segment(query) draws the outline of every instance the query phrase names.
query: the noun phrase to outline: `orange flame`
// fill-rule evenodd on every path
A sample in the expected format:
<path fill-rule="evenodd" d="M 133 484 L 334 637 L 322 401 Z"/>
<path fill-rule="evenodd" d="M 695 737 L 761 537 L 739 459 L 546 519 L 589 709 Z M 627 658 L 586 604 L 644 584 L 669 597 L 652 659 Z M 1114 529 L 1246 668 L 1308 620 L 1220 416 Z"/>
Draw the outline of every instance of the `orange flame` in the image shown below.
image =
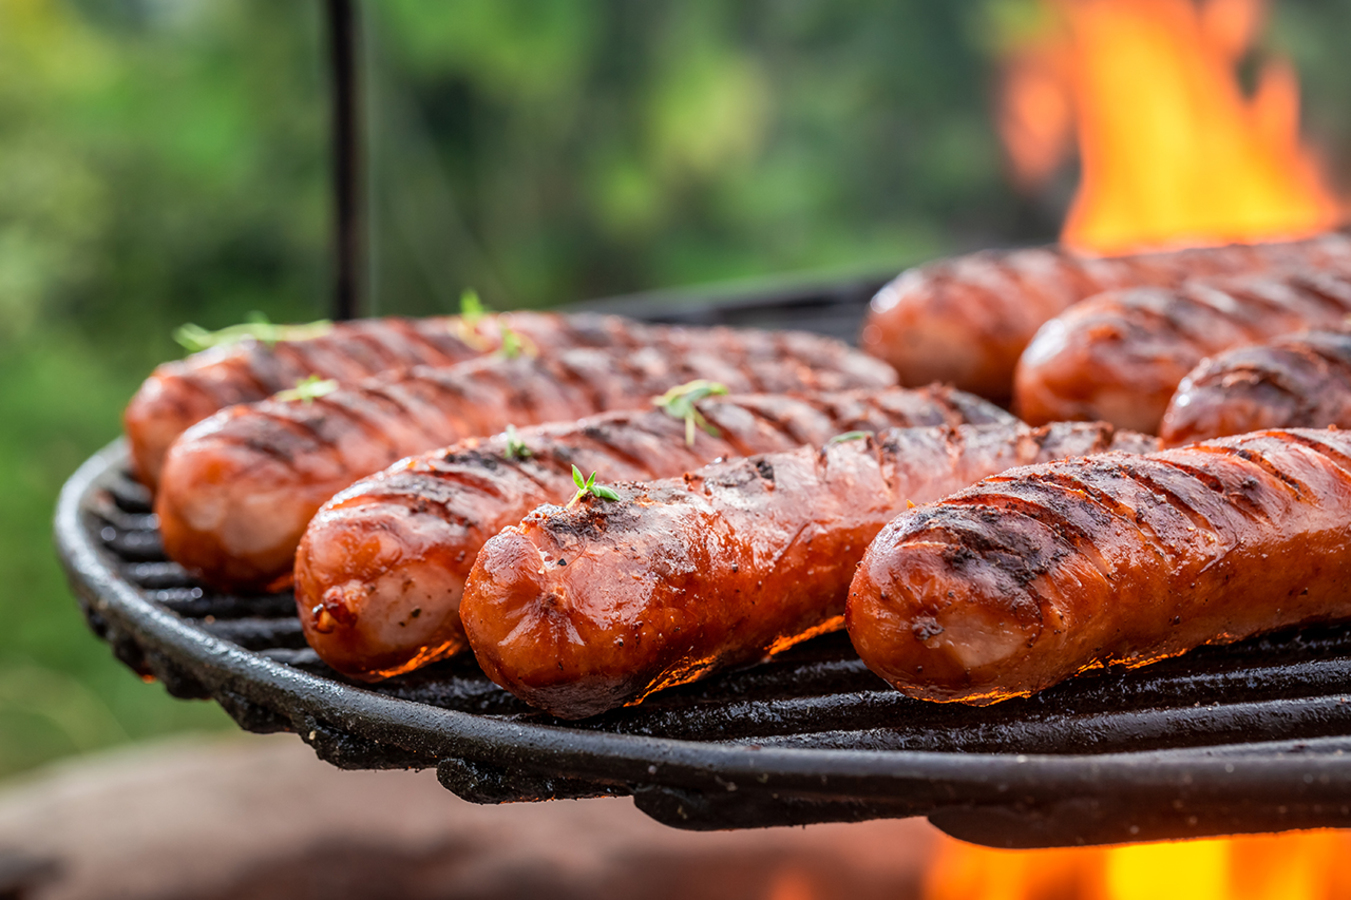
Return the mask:
<path fill-rule="evenodd" d="M 1252 96 L 1244 95 L 1237 66 L 1261 27 L 1265 4 L 1256 0 L 1042 0 L 1049 25 L 1016 47 L 1007 61 L 998 124 L 1018 183 L 1026 187 L 1046 181 L 1067 154 L 1071 130 L 1076 131 L 1083 178 L 1064 225 L 1062 241 L 1079 249 L 1114 254 L 1167 246 L 1208 244 L 1312 234 L 1336 225 L 1344 215 L 1341 202 L 1325 185 L 1314 154 L 1300 143 L 1298 83 L 1293 69 L 1283 60 L 1270 61 L 1260 70 Z"/>
<path fill-rule="evenodd" d="M 1351 896 L 1351 873 L 1342 863 L 1351 847 L 1351 838 L 1343 831 L 1315 831 L 1289 834 L 1096 848 L 1019 851 L 996 850 L 947 840 L 925 878 L 924 900 L 1125 900 L 1314 900 Z"/>

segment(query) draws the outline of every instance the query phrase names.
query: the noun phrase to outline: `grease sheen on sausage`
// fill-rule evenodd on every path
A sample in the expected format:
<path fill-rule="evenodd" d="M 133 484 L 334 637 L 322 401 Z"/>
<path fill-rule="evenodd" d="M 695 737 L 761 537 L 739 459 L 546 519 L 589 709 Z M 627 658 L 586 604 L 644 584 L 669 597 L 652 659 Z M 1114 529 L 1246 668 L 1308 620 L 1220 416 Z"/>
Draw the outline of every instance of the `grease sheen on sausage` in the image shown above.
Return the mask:
<path fill-rule="evenodd" d="M 508 426 L 577 418 L 607 410 L 649 406 L 651 398 L 671 387 L 700 377 L 717 381 L 738 392 L 807 392 L 890 386 L 895 376 L 884 364 L 831 339 L 805 334 L 627 325 L 606 348 L 576 348 L 511 359 L 496 355 L 445 368 L 420 368 L 376 378 L 309 401 L 276 399 L 228 408 L 186 431 L 168 453 L 155 506 L 168 555 L 209 585 L 237 589 L 263 587 L 291 572 L 295 550 L 306 524 L 322 504 L 345 487 L 404 458 L 472 436 L 498 433 Z"/>
<path fill-rule="evenodd" d="M 876 294 L 860 338 L 860 347 L 896 367 L 905 386 L 940 381 L 1001 401 L 1012 394 L 1014 369 L 1021 354 L 1041 325 L 1085 298 L 1105 291 L 1137 287 L 1174 287 L 1189 279 L 1206 279 L 1287 268 L 1316 269 L 1351 259 L 1351 240 L 1340 231 L 1301 241 L 1215 247 L 1105 258 L 1078 255 L 1059 246 L 982 252 L 936 261 L 906 271 Z"/>
<path fill-rule="evenodd" d="M 1116 437 L 1109 425 L 1058 425 L 1039 430 L 1006 425 L 887 430 L 878 436 L 708 466 L 680 478 L 616 487 L 618 502 L 590 498 L 573 510 L 546 506 L 484 544 L 467 582 L 460 612 L 471 647 L 488 677 L 527 702 L 564 718 L 579 718 L 639 700 L 655 690 L 691 681 L 723 667 L 756 661 L 807 638 L 840 627 L 849 580 L 870 539 L 910 501 L 932 499 L 993 472 L 1034 460 L 1106 450 Z M 1152 439 L 1120 435 L 1125 447 L 1150 446 Z"/>
<path fill-rule="evenodd" d="M 647 480 L 677 475 L 715 460 L 818 444 L 844 432 L 924 425 L 1013 422 L 1012 416 L 987 401 L 944 387 L 792 397 L 780 395 L 709 397 L 696 405 L 716 434 L 697 429 L 693 443 L 687 445 L 684 422 L 656 409 L 607 413 L 571 423 L 555 423 L 520 429 L 511 453 L 506 436 L 464 441 L 449 448 L 406 460 L 350 487 L 324 505 L 309 524 L 296 555 L 296 603 L 308 642 L 331 667 L 352 677 L 370 680 L 401 673 L 468 648 L 457 612 L 464 583 L 483 543 L 542 504 L 566 501 L 575 491 L 571 467 L 598 474 L 600 482 Z"/>
<path fill-rule="evenodd" d="M 262 400 L 312 375 L 348 384 L 390 370 L 421 365 L 449 366 L 498 349 L 503 324 L 539 346 L 586 345 L 597 327 L 617 327 L 618 323 L 603 323 L 595 317 L 571 317 L 545 313 L 519 312 L 485 316 L 471 326 L 458 316 L 420 319 L 386 318 L 337 323 L 323 328 L 314 336 L 268 342 L 250 338 L 207 350 L 158 366 L 130 401 L 122 418 L 136 475 L 153 490 L 157 486 L 164 455 L 173 441 L 190 426 L 227 406 Z"/>
<path fill-rule="evenodd" d="M 1259 344 L 1226 351 L 1204 360 L 1181 381 L 1163 417 L 1159 433 L 1164 446 L 1176 446 L 1212 438 L 1274 428 L 1338 426 L 1351 429 L 1351 326 L 1295 333 Z"/>
<path fill-rule="evenodd" d="M 1044 325 L 1020 359 L 1015 378 L 1015 409 L 1030 423 L 1060 420 L 1099 419 L 1145 432 L 1156 433 L 1171 397 L 1186 374 L 1208 355 L 1301 329 L 1338 324 L 1351 311 L 1351 270 L 1303 271 L 1186 285 L 1176 290 L 1138 290 L 1102 294 L 1084 301 Z"/>
<path fill-rule="evenodd" d="M 1351 617 L 1351 432 L 1332 430 L 1264 431 L 1146 455 L 1110 454 L 1013 470 L 901 516 L 875 539 L 852 584 L 846 619 L 852 642 L 869 668 L 910 697 L 985 704 L 1042 690 L 1086 669 L 1112 664 L 1141 665 L 1208 643 L 1226 643 L 1282 627 Z"/>

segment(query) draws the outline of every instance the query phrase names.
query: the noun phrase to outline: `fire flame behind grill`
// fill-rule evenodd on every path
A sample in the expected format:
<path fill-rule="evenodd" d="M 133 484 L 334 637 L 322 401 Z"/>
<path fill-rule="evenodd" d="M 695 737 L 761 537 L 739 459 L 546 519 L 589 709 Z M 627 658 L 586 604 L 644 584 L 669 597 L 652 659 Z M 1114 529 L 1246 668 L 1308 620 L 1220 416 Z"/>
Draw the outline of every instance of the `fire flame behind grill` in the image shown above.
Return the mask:
<path fill-rule="evenodd" d="M 1037 24 L 1009 43 L 998 121 L 1017 183 L 1030 190 L 1046 183 L 1069 153 L 1072 131 L 1077 139 L 1082 178 L 1063 228 L 1062 241 L 1081 250 L 1113 254 L 1170 246 L 1212 244 L 1313 234 L 1340 223 L 1346 207 L 1325 184 L 1314 153 L 1300 141 L 1298 84 L 1294 71 L 1283 59 L 1268 59 L 1259 69 L 1250 95 L 1242 87 L 1238 69 L 1263 24 L 1264 3 L 1255 0 L 1039 0 Z"/>
<path fill-rule="evenodd" d="M 1294 834 L 1101 848 L 1018 851 L 995 850 L 944 839 L 925 880 L 924 900 L 1037 900 L 1054 897 L 1063 900 L 1214 900 L 1312 900 L 1351 896 L 1351 872 L 1342 863 L 1351 847 L 1351 835 L 1333 830 Z"/>

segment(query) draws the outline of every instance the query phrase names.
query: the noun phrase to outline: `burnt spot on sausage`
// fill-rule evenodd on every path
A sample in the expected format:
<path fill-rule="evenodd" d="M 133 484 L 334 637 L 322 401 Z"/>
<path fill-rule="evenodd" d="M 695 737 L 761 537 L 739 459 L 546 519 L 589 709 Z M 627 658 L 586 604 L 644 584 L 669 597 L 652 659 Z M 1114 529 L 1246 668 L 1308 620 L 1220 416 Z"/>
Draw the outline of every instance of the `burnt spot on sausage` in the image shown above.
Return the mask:
<path fill-rule="evenodd" d="M 446 457 L 446 462 L 474 468 L 481 468 L 491 472 L 495 472 L 502 467 L 503 460 L 498 454 L 486 453 L 476 448 Z"/>
<path fill-rule="evenodd" d="M 590 515 L 583 511 L 579 514 L 573 514 L 565 511 L 554 515 L 545 515 L 539 525 L 541 529 L 558 538 L 573 538 L 581 540 L 596 540 L 607 530 L 603 517 Z"/>
<path fill-rule="evenodd" d="M 705 470 L 701 478 L 697 473 L 687 474 L 686 482 L 691 488 L 703 484 L 705 494 L 710 493 L 709 485 L 727 489 L 740 489 L 759 482 L 764 477 L 759 471 L 757 461 L 752 459 L 721 467 L 714 471 Z M 771 479 L 772 482 L 772 467 L 770 467 Z"/>
<path fill-rule="evenodd" d="M 1021 511 L 969 506 L 945 506 L 936 508 L 935 524 L 930 530 L 944 534 L 948 543 L 942 550 L 942 558 L 957 572 L 980 570 L 983 575 L 993 574 L 997 580 L 1010 579 L 1011 585 L 1021 589 L 1051 571 L 1057 563 L 1073 551 L 1063 539 L 1048 547 L 1040 529 L 1029 531 L 1018 528 L 1019 520 L 1028 520 Z"/>
<path fill-rule="evenodd" d="M 933 616 L 917 616 L 912 624 L 911 629 L 916 638 L 922 642 L 927 641 L 946 631 Z"/>
<path fill-rule="evenodd" d="M 762 457 L 753 461 L 754 467 L 759 477 L 768 482 L 773 483 L 775 479 L 774 469 L 772 464 L 769 460 Z"/>

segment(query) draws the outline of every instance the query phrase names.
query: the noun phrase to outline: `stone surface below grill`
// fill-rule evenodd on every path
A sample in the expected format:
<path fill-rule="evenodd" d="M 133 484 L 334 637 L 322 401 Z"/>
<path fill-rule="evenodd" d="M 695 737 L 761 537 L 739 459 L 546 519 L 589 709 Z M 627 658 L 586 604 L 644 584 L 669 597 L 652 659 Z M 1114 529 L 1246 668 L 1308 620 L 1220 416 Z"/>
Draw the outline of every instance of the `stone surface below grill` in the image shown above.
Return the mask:
<path fill-rule="evenodd" d="M 65 762 L 0 788 L 0 857 L 25 858 L 35 865 L 32 896 L 48 900 L 91 900 L 113 896 L 135 900 L 323 897 L 327 900 L 547 897 L 556 900 L 591 898 L 697 900 L 808 897 L 818 900 L 903 900 L 919 896 L 920 872 L 939 834 L 920 819 L 707 835 L 670 830 L 643 816 L 625 799 L 488 807 L 473 806 L 437 788 L 432 772 L 343 772 L 322 763 L 294 738 L 235 737 L 180 739 Z"/>

